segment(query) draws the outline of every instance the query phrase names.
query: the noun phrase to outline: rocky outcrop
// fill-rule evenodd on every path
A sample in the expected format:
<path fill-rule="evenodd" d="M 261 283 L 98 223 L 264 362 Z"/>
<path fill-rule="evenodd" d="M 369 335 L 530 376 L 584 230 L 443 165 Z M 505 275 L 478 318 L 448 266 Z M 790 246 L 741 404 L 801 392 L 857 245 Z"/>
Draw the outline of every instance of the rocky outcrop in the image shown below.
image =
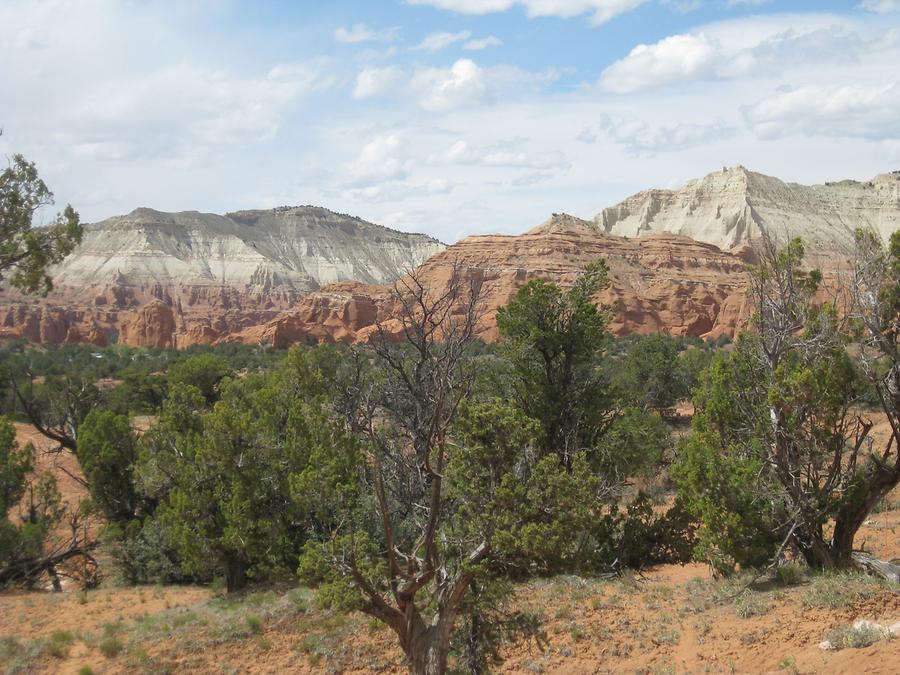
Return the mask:
<path fill-rule="evenodd" d="M 128 345 L 154 347 L 162 349 L 177 347 L 175 317 L 171 307 L 161 300 L 155 300 L 140 308 L 133 317 L 126 317 L 121 326 L 119 337 L 121 343 Z"/>
<path fill-rule="evenodd" d="M 11 291 L 0 293 L 1 335 L 22 337 L 35 342 L 89 341 L 98 344 L 113 340 L 136 346 L 209 344 L 229 334 L 269 322 L 311 292 L 335 282 L 358 280 L 375 285 L 395 279 L 444 248 L 444 244 L 424 235 L 403 233 L 314 206 L 235 212 L 223 216 L 194 212 L 164 213 L 144 208 L 85 227 L 83 241 L 74 253 L 52 271 L 54 289 L 46 299 L 25 298 Z M 171 318 L 159 307 L 160 303 L 168 307 Z"/>
<path fill-rule="evenodd" d="M 53 272 L 56 288 L 47 298 L 35 301 L 8 291 L 0 294 L 0 336 L 20 336 L 35 342 L 117 342 L 138 346 L 178 346 L 235 341 L 283 346 L 305 341 L 368 342 L 380 329 L 399 334 L 398 309 L 390 293 L 390 282 L 415 267 L 422 281 L 437 289 L 445 285 L 455 266 L 484 280 L 483 338 L 496 339 L 495 314 L 529 278 L 543 278 L 570 285 L 587 263 L 602 257 L 610 267 L 612 286 L 597 298 L 609 308 L 614 333 L 664 331 L 677 335 L 730 336 L 747 322 L 744 264 L 752 258 L 752 244 L 764 233 L 780 240 L 799 235 L 805 239 L 812 263 L 833 271 L 847 256 L 855 227 L 872 227 L 886 239 L 900 226 L 900 173 L 884 174 L 868 182 L 844 181 L 811 187 L 788 183 L 737 166 L 690 182 L 680 190 L 648 190 L 603 211 L 591 222 L 561 213 L 521 236 L 471 236 L 448 248 L 428 237 L 401 233 L 312 206 L 215 215 L 190 212 L 172 214 L 143 209 L 87 227 L 82 245 Z"/>
<path fill-rule="evenodd" d="M 483 285 L 481 337 L 489 342 L 497 339 L 496 314 L 529 279 L 542 278 L 569 286 L 589 262 L 603 258 L 610 268 L 611 286 L 596 299 L 609 309 L 613 334 L 665 331 L 674 335 L 731 336 L 746 323 L 748 311 L 745 299 L 745 260 L 714 246 L 667 234 L 638 239 L 628 239 L 599 232 L 593 224 L 565 214 L 556 214 L 549 221 L 521 236 L 484 235 L 468 237 L 428 260 L 417 271 L 417 278 L 430 289 L 443 289 L 454 270 L 479 277 Z M 280 346 L 305 341 L 367 342 L 379 333 L 376 320 L 389 335 L 399 335 L 399 308 L 390 286 L 340 285 L 311 294 L 298 307 L 263 326 L 229 336 L 224 340 Z"/>
<path fill-rule="evenodd" d="M 844 258 L 852 248 L 854 230 L 859 227 L 874 228 L 886 240 L 900 225 L 900 172 L 880 175 L 868 182 L 844 181 L 811 186 L 789 183 L 738 166 L 724 169 L 688 183 L 679 190 L 652 189 L 635 194 L 617 205 L 603 210 L 593 220 L 603 231 L 621 236 L 634 237 L 665 232 L 682 235 L 729 250 L 744 246 L 765 234 L 782 241 L 790 237 L 801 236 L 811 254 L 829 258 Z"/>

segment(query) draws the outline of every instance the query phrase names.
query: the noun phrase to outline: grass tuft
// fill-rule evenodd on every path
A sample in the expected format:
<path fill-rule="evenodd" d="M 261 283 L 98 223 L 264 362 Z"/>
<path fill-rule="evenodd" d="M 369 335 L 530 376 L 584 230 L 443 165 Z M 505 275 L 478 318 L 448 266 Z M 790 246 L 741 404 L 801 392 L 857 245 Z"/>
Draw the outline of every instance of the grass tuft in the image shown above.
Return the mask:
<path fill-rule="evenodd" d="M 873 577 L 858 573 L 823 573 L 813 576 L 802 597 L 802 603 L 805 608 L 830 609 L 837 609 L 849 607 L 857 603 L 871 598 L 884 588 L 883 582 Z"/>
<path fill-rule="evenodd" d="M 113 635 L 109 635 L 101 640 L 98 645 L 98 647 L 102 654 L 107 658 L 114 658 L 120 654 L 124 648 L 122 643 Z"/>
<path fill-rule="evenodd" d="M 249 615 L 245 618 L 245 622 L 248 628 L 252 633 L 257 634 L 261 632 L 263 628 L 263 621 L 259 616 L 255 615 Z"/>
<path fill-rule="evenodd" d="M 795 563 L 787 563 L 777 568 L 776 577 L 782 585 L 789 586 L 799 585 L 804 579 L 805 575 L 805 569 L 801 566 Z"/>
<path fill-rule="evenodd" d="M 889 637 L 884 630 L 872 625 L 862 625 L 858 626 L 848 625 L 843 625 L 833 629 L 827 634 L 826 638 L 836 650 L 847 649 L 865 648 Z"/>

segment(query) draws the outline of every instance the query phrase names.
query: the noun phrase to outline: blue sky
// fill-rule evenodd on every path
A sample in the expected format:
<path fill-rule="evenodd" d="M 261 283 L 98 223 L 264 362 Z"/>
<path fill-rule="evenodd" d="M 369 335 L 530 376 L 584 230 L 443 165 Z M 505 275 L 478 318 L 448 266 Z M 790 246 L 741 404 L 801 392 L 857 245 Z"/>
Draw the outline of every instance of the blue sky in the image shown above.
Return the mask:
<path fill-rule="evenodd" d="M 867 178 L 900 167 L 900 0 L 834 2 L 743 0 L 335 0 L 324 2 L 244 0 L 3 0 L 0 4 L 0 153 L 22 152 L 36 161 L 60 203 L 71 202 L 89 221 L 147 206 L 165 210 L 224 211 L 289 204 L 318 204 L 404 230 L 427 232 L 449 242 L 475 232 L 523 232 L 560 210 L 587 218 L 641 188 L 675 186 L 733 163 L 798 182 Z"/>

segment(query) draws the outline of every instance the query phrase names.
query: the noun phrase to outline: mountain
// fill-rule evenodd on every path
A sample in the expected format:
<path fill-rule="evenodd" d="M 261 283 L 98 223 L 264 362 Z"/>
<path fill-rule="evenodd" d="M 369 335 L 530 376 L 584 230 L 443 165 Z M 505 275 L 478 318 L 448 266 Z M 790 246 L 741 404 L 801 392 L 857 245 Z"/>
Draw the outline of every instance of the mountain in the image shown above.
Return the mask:
<path fill-rule="evenodd" d="M 666 331 L 676 335 L 731 336 L 745 322 L 748 312 L 745 300 L 745 260 L 735 254 L 677 235 L 661 234 L 635 240 L 600 232 L 594 223 L 566 214 L 554 214 L 548 221 L 522 235 L 483 235 L 467 237 L 426 261 L 415 273 L 426 288 L 442 289 L 455 268 L 482 280 L 482 308 L 481 338 L 492 342 L 497 336 L 495 317 L 498 308 L 507 304 L 522 285 L 535 278 L 549 279 L 565 286 L 572 284 L 587 263 L 603 257 L 610 269 L 611 287 L 599 294 L 596 300 L 611 309 L 611 331 L 618 335 L 634 332 Z M 283 346 L 312 339 L 330 341 L 366 342 L 376 333 L 376 320 L 391 334 L 399 336 L 398 303 L 390 285 L 375 286 L 347 283 L 324 288 L 305 297 L 296 308 L 265 324 L 227 336 L 224 341 Z"/>
<path fill-rule="evenodd" d="M 475 235 L 448 247 L 424 235 L 404 234 L 317 207 L 294 207 L 216 215 L 193 212 L 170 214 L 143 208 L 87 227 L 82 245 L 53 272 L 56 288 L 46 299 L 36 300 L 7 291 L 0 293 L 0 336 L 21 336 L 35 342 L 108 342 L 161 347 L 232 341 L 283 346 L 306 340 L 364 342 L 371 338 L 377 322 L 397 333 L 398 308 L 390 283 L 412 268 L 428 287 L 442 288 L 455 266 L 484 280 L 482 337 L 496 339 L 495 314 L 528 279 L 541 278 L 569 285 L 587 263 L 602 257 L 610 267 L 611 287 L 596 298 L 610 308 L 613 333 L 665 331 L 675 335 L 730 336 L 747 324 L 745 264 L 753 260 L 752 244 L 765 233 L 779 240 L 800 235 L 829 283 L 849 252 L 855 227 L 872 227 L 885 238 L 900 227 L 900 171 L 865 182 L 843 181 L 809 187 L 786 182 L 738 166 L 692 181 L 679 190 L 644 190 L 587 221 L 561 212 L 521 236 Z"/>
<path fill-rule="evenodd" d="M 8 291 L 3 294 L 0 316 L 5 334 L 18 334 L 42 343 L 84 339 L 99 341 L 115 337 L 127 342 L 168 346 L 212 341 L 222 334 L 271 319 L 310 292 L 328 284 L 353 279 L 375 284 L 391 281 L 443 249 L 445 245 L 425 235 L 403 233 L 315 206 L 243 211 L 221 215 L 194 212 L 166 213 L 144 208 L 86 226 L 82 244 L 52 272 L 55 290 L 46 298 L 36 302 Z M 152 339 L 144 326 L 147 321 L 173 324 L 172 341 Z"/>
<path fill-rule="evenodd" d="M 791 183 L 735 166 L 689 182 L 679 190 L 652 189 L 640 192 L 611 207 L 602 210 L 594 219 L 597 226 L 608 233 L 630 237 L 666 232 L 686 236 L 727 250 L 742 247 L 766 233 L 780 242 L 789 237 L 802 236 L 809 252 L 828 257 L 845 257 L 852 247 L 854 229 L 858 227 L 874 228 L 886 240 L 900 225 L 900 172 L 879 175 L 867 183 L 849 180 L 810 186 Z"/>

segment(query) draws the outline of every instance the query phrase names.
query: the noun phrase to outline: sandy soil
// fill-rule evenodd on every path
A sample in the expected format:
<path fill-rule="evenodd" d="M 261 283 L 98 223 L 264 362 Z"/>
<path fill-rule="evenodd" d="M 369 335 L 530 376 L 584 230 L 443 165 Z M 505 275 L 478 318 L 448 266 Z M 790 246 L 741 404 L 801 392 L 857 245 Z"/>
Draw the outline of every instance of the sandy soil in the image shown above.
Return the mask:
<path fill-rule="evenodd" d="M 884 623 L 900 620 L 900 593 L 863 581 L 856 601 L 831 609 L 807 604 L 826 596 L 815 579 L 790 588 L 764 581 L 745 591 L 740 583 L 712 581 L 704 565 L 663 566 L 633 580 L 595 581 L 570 577 L 535 581 L 518 588 L 512 601 L 517 608 L 534 612 L 542 618 L 542 639 L 506 644 L 501 673 L 684 673 L 691 672 L 898 673 L 900 640 L 882 641 L 861 649 L 823 651 L 818 645 L 832 629 L 863 617 Z M 0 636 L 20 641 L 19 654 L 7 655 L 7 667 L 24 665 L 26 672 L 75 672 L 87 664 L 96 673 L 162 672 L 243 673 L 309 672 L 404 672 L 402 657 L 390 632 L 360 614 L 344 614 L 315 609 L 312 593 L 306 589 L 262 591 L 233 600 L 219 597 L 209 589 L 189 587 L 105 588 L 84 594 L 14 593 L 0 597 Z M 72 634 L 62 653 L 50 654 L 37 648 L 51 643 L 60 630 Z M 112 634 L 122 650 L 113 656 L 103 655 L 101 643 Z M 29 644 L 37 656 L 22 664 Z"/>

